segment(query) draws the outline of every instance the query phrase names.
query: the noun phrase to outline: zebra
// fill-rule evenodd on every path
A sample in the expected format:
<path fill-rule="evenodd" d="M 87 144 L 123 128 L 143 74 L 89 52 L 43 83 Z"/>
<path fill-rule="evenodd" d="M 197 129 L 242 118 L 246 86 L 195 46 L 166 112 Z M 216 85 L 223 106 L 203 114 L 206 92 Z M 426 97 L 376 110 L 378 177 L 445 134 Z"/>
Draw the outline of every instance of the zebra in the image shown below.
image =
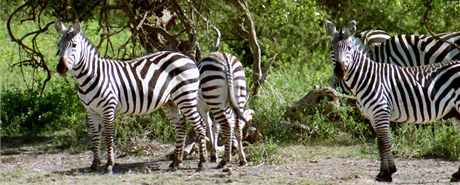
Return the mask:
<path fill-rule="evenodd" d="M 99 57 L 97 52 L 80 30 L 80 26 L 78 22 L 67 28 L 60 21 L 56 21 L 55 28 L 62 36 L 59 45 L 59 62 L 57 66 L 58 73 L 62 75 L 71 74 L 77 83 L 79 99 L 86 109 L 92 137 L 93 147 L 93 158 L 91 169 L 97 171 L 101 162 L 99 154 L 101 135 L 104 135 L 107 146 L 107 159 L 106 170 L 111 174 L 114 163 L 114 124 L 115 114 L 138 115 L 151 113 L 161 107 L 170 122 L 175 126 L 176 138 L 175 156 L 169 167 L 170 170 L 176 170 L 181 164 L 186 131 L 185 123 L 181 115 L 191 124 L 198 136 L 200 155 L 198 170 L 202 169 L 205 162 L 205 147 L 206 134 L 202 124 L 202 119 L 198 112 L 199 72 L 194 60 L 178 52 L 162 51 L 127 61 L 118 61 Z"/>
<path fill-rule="evenodd" d="M 200 71 L 200 102 L 199 110 L 202 117 L 208 117 L 207 112 L 213 113 L 214 119 L 217 123 L 212 124 L 212 120 L 208 119 L 203 119 L 209 131 L 208 135 L 211 139 L 211 162 L 216 162 L 217 158 L 216 156 L 217 140 L 219 132 L 218 126 L 221 125 L 223 129 L 223 133 L 225 137 L 224 148 L 224 156 L 216 168 L 223 168 L 227 163 L 231 161 L 232 138 L 236 135 L 236 142 L 239 152 L 240 166 L 248 165 L 245 155 L 242 143 L 242 127 L 248 122 L 243 115 L 244 107 L 248 98 L 246 83 L 246 78 L 243 66 L 239 60 L 234 56 L 230 54 L 219 52 L 212 52 L 201 59 L 198 63 L 198 67 Z"/>
<path fill-rule="evenodd" d="M 372 45 L 367 45 L 367 52 L 374 61 L 382 63 L 389 63 L 401 66 L 419 66 L 447 61 L 460 59 L 460 50 L 453 44 L 460 45 L 460 32 L 455 32 L 451 33 L 443 33 L 435 36 L 421 35 L 398 35 L 392 36 L 388 39 L 384 40 L 388 36 L 381 35 L 383 41 L 380 45 L 376 45 L 371 42 L 367 42 Z M 333 78 L 330 80 L 332 85 L 336 89 L 341 89 L 344 93 L 349 94 L 350 92 L 348 88 L 342 81 Z M 364 44 L 366 44 L 366 40 L 371 40 L 366 37 L 361 37 Z M 361 45 L 361 47 L 366 47 L 365 45 Z M 360 36 L 364 36 L 362 32 Z M 357 43 L 360 40 L 356 40 Z"/>
<path fill-rule="evenodd" d="M 365 46 L 369 47 L 369 48 L 372 52 L 374 49 L 375 48 L 379 47 L 382 43 L 391 38 L 391 36 L 386 32 L 382 30 L 367 30 L 360 33 L 359 33 L 358 37 Z"/>
<path fill-rule="evenodd" d="M 384 63 L 376 63 L 355 41 L 356 21 L 352 21 L 338 32 L 335 26 L 331 21 L 326 21 L 326 32 L 331 36 L 330 51 L 334 72 L 338 79 L 343 80 L 346 84 L 357 97 L 357 105 L 360 110 L 370 121 L 376 133 L 380 159 L 380 173 L 375 177 L 377 181 L 391 182 L 393 173 L 397 171 L 391 151 L 391 147 L 389 125 L 390 121 L 413 123 L 424 123 L 450 117 L 456 118 L 457 123 L 460 118 L 460 60 L 456 60 L 422 66 L 410 67 L 405 67 Z M 452 175 L 451 181 L 460 182 L 460 169 Z"/>

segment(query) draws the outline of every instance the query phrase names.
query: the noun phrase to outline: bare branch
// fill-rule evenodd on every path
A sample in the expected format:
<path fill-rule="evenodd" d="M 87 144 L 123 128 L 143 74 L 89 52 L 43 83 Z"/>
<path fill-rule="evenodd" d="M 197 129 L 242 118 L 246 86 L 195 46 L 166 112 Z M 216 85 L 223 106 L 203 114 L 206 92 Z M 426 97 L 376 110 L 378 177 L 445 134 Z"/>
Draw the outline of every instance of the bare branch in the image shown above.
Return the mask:
<path fill-rule="evenodd" d="M 424 5 L 426 9 L 425 10 L 423 14 L 423 18 L 424 24 L 426 28 L 430 34 L 434 39 L 439 40 L 443 42 L 447 43 L 455 47 L 460 51 L 460 46 L 456 44 L 445 39 L 440 38 L 438 35 L 434 34 L 434 33 L 431 28 L 429 24 L 429 13 L 432 9 L 433 5 L 432 7 L 431 1 L 424 1 Z"/>
<path fill-rule="evenodd" d="M 184 26 L 189 38 L 187 42 L 182 44 L 183 48 L 184 47 L 182 52 L 183 52 L 187 55 L 197 60 L 201 57 L 196 55 L 197 48 L 198 42 L 197 44 L 197 39 L 195 26 L 192 20 L 188 18 L 186 14 L 184 13 L 182 8 L 180 4 L 175 0 L 171 1 L 174 6 L 174 10 L 177 15 L 181 21 L 181 22 Z"/>
<path fill-rule="evenodd" d="M 190 6 L 195 13 L 202 19 L 206 22 L 206 24 L 211 26 L 212 28 L 216 33 L 216 42 L 214 47 L 214 51 L 218 51 L 220 47 L 220 45 L 221 33 L 219 29 L 214 25 L 205 17 L 194 7 L 192 3 L 190 3 Z"/>
<path fill-rule="evenodd" d="M 19 12 L 25 9 L 30 5 L 28 1 L 12 12 L 8 18 L 7 23 L 7 30 L 12 42 L 16 42 L 19 47 L 19 52 L 24 51 L 29 57 L 28 59 L 22 60 L 12 66 L 18 65 L 23 66 L 31 66 L 35 70 L 40 67 L 44 69 L 47 74 L 47 78 L 45 79 L 41 88 L 40 96 L 42 95 L 45 87 L 47 83 L 51 78 L 51 73 L 45 62 L 43 54 L 40 52 L 37 41 L 37 37 L 42 33 L 48 30 L 48 27 L 54 23 L 54 21 L 47 23 L 43 28 L 39 23 L 38 26 L 39 29 L 28 33 L 24 35 L 19 39 L 13 34 L 11 26 L 11 22 L 14 16 Z M 33 36 L 31 40 L 32 45 L 31 47 L 23 43 L 24 40 L 31 36 Z M 39 16 L 39 17 L 42 11 L 40 9 Z"/>
<path fill-rule="evenodd" d="M 273 56 L 273 57 L 269 59 L 267 63 L 264 67 L 263 73 L 261 78 L 260 83 L 259 85 L 262 86 L 265 82 L 267 78 L 268 74 L 269 71 L 277 56 L 277 54 L 276 54 L 274 55 Z"/>
<path fill-rule="evenodd" d="M 245 18 L 244 22 L 248 31 L 246 37 L 248 39 L 252 52 L 252 56 L 254 60 L 253 71 L 253 84 L 252 97 L 256 97 L 259 88 L 261 84 L 260 82 L 262 74 L 261 65 L 261 50 L 258 42 L 254 23 L 253 21 L 249 10 L 246 1 L 242 0 L 231 0 L 230 2 L 236 6 L 239 10 L 243 12 L 243 17 Z M 242 32 L 245 33 L 246 35 L 246 32 Z"/>

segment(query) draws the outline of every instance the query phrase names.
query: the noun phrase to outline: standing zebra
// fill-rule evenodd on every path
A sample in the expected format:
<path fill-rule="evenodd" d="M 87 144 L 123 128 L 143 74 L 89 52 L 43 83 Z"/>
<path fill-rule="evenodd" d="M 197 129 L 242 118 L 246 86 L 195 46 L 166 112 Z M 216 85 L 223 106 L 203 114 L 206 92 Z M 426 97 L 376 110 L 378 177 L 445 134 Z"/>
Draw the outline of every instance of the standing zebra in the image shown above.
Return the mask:
<path fill-rule="evenodd" d="M 413 66 L 419 66 L 447 61 L 460 59 L 460 50 L 455 46 L 452 43 L 460 45 L 460 32 L 438 34 L 436 37 L 424 35 L 396 35 L 384 40 L 388 36 L 380 35 L 381 39 L 374 39 L 374 41 L 385 40 L 379 45 L 365 40 L 370 40 L 369 34 L 362 34 L 366 32 L 362 32 L 361 37 L 362 43 L 371 45 L 367 45 L 370 57 L 376 62 L 393 64 L 406 67 Z M 333 87 L 341 89 L 346 93 L 351 93 L 343 82 L 333 78 L 331 79 Z M 439 36 L 439 39 L 435 38 Z M 362 45 L 361 47 L 366 47 Z"/>
<path fill-rule="evenodd" d="M 374 48 L 381 46 L 380 45 L 391 37 L 388 33 L 382 30 L 367 30 L 360 33 L 359 33 L 358 37 L 364 45 L 368 46 L 371 51 L 375 49 Z"/>
<path fill-rule="evenodd" d="M 202 117 L 207 117 L 207 113 L 211 112 L 217 122 L 211 125 L 212 121 L 208 119 L 203 119 L 206 123 L 212 143 L 211 150 L 211 161 L 217 161 L 216 152 L 218 131 L 217 126 L 221 125 L 223 129 L 223 133 L 225 137 L 224 148 L 224 156 L 217 167 L 222 169 L 227 163 L 231 161 L 232 137 L 236 135 L 236 141 L 239 152 L 240 165 L 243 166 L 247 164 L 247 162 L 243 148 L 242 141 L 242 127 L 248 121 L 243 117 L 244 106 L 248 98 L 244 70 L 240 61 L 234 56 L 229 54 L 218 52 L 212 52 L 201 59 L 198 64 L 200 72 L 200 113 Z"/>
<path fill-rule="evenodd" d="M 93 144 L 93 161 L 90 169 L 97 170 L 100 164 L 100 147 L 101 133 L 103 132 L 107 146 L 107 170 L 111 174 L 114 163 L 114 124 L 115 114 L 137 115 L 150 113 L 161 107 L 169 120 L 175 126 L 176 136 L 176 144 L 175 157 L 170 166 L 170 170 L 176 170 L 181 163 L 186 129 L 181 114 L 192 124 L 200 143 L 200 160 L 198 166 L 198 170 L 202 169 L 205 161 L 205 131 L 202 125 L 202 121 L 197 109 L 199 84 L 199 71 L 194 61 L 182 54 L 174 52 L 158 52 L 132 60 L 123 62 L 99 57 L 96 50 L 81 32 L 79 22 L 68 29 L 60 22 L 56 22 L 55 27 L 58 32 L 62 34 L 59 46 L 59 55 L 60 59 L 56 70 L 63 76 L 68 70 L 75 79 L 78 87 L 78 95 L 88 114 Z"/>
<path fill-rule="evenodd" d="M 337 31 L 335 25 L 327 20 L 327 33 L 332 36 L 330 47 L 332 62 L 335 74 L 339 80 L 343 80 L 350 89 L 357 97 L 357 104 L 362 113 L 369 119 L 376 133 L 380 157 L 380 173 L 375 177 L 377 181 L 391 182 L 393 173 L 397 171 L 391 151 L 390 134 L 389 125 L 390 121 L 413 123 L 426 123 L 453 116 L 458 120 L 460 116 L 460 60 L 417 67 L 403 67 L 382 63 L 377 63 L 371 58 L 356 44 L 354 35 L 356 28 L 356 22 L 352 21 L 340 31 Z M 451 181 L 459 182 L 460 178 L 460 169 L 452 175 Z"/>

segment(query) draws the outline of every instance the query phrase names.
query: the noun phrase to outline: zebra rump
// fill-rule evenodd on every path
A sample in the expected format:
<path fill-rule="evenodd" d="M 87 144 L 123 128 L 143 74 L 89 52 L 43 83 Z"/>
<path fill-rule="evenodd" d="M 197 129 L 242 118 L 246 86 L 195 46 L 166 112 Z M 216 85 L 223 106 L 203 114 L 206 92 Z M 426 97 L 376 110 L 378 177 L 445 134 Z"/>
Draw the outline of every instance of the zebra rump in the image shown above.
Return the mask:
<path fill-rule="evenodd" d="M 246 79 L 243 66 L 235 56 L 229 54 L 218 52 L 212 52 L 201 59 L 198 64 L 200 72 L 200 113 L 202 117 L 207 117 L 209 112 L 213 114 L 215 122 L 212 125 L 212 120 L 208 119 L 204 119 L 207 125 L 208 135 L 211 139 L 211 161 L 214 162 L 217 160 L 216 152 L 219 130 L 219 126 L 222 126 L 225 139 L 224 150 L 224 156 L 217 168 L 223 168 L 227 163 L 231 161 L 232 138 L 236 137 L 236 143 L 239 150 L 240 165 L 246 165 L 247 163 L 242 144 L 242 131 L 243 125 L 248 125 L 246 119 L 243 114 L 244 107 L 248 98 L 247 94 Z"/>

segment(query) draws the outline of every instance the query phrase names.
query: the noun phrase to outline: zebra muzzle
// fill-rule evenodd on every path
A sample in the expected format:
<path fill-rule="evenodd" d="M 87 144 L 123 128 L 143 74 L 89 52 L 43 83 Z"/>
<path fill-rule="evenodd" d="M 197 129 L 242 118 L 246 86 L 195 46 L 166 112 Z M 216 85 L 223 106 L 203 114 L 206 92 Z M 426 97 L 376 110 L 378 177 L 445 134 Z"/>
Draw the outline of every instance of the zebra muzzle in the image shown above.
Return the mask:
<path fill-rule="evenodd" d="M 61 57 L 58 64 L 56 69 L 59 74 L 63 76 L 65 76 L 68 70 L 67 65 L 67 61 L 62 57 Z"/>
<path fill-rule="evenodd" d="M 341 64 L 339 63 L 337 63 L 334 68 L 334 72 L 335 74 L 336 80 L 340 81 L 343 80 L 345 71 Z"/>

